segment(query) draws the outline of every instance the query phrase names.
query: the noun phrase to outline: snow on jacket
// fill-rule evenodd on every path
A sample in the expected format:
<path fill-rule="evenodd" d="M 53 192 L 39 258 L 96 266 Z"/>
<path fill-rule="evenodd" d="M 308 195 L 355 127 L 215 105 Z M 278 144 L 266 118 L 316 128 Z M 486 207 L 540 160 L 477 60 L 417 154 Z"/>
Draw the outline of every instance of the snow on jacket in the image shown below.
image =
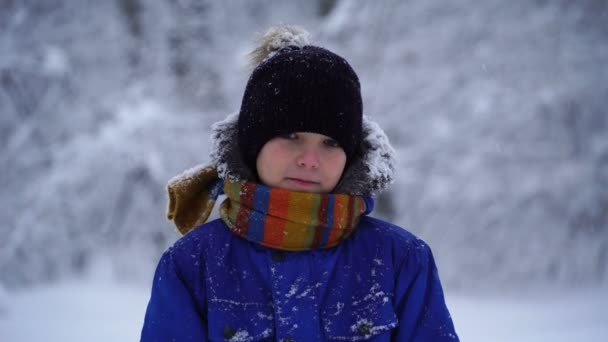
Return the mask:
<path fill-rule="evenodd" d="M 302 252 L 286 252 L 270 249 L 248 241 L 232 233 L 220 219 L 211 221 L 189 232 L 164 253 L 155 274 L 151 297 L 145 318 L 141 341 L 388 341 L 458 341 L 445 301 L 432 253 L 427 244 L 402 228 L 368 216 L 363 216 L 354 234 L 336 247 Z"/>

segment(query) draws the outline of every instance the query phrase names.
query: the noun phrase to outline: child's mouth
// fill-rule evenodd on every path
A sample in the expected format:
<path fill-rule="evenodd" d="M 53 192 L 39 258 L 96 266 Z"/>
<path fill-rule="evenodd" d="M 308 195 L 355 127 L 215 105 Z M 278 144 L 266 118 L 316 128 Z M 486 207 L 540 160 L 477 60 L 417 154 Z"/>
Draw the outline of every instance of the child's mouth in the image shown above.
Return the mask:
<path fill-rule="evenodd" d="M 298 187 L 305 188 L 309 188 L 314 187 L 319 185 L 319 182 L 316 182 L 308 180 L 296 178 L 287 178 L 288 181 L 294 185 Z"/>

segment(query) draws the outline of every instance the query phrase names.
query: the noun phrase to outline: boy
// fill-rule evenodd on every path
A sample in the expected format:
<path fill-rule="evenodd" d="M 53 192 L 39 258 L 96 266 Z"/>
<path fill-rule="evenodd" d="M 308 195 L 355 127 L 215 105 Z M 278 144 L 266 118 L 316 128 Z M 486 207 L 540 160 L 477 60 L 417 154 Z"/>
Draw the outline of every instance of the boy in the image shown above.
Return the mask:
<path fill-rule="evenodd" d="M 321 341 L 344 340 L 395 341 L 458 341 L 445 301 L 430 247 L 404 229 L 368 216 L 373 208 L 373 196 L 391 184 L 394 165 L 393 151 L 381 129 L 362 114 L 362 103 L 358 77 L 345 59 L 327 50 L 307 44 L 307 33 L 293 27 L 277 27 L 268 31 L 254 55 L 256 66 L 247 84 L 239 112 L 214 125 L 212 166 L 190 170 L 169 182 L 169 216 L 184 236 L 165 252 L 158 265 L 142 333 L 142 341 Z M 217 196 L 223 190 L 227 197 L 220 207 L 220 219 L 205 223 Z"/>

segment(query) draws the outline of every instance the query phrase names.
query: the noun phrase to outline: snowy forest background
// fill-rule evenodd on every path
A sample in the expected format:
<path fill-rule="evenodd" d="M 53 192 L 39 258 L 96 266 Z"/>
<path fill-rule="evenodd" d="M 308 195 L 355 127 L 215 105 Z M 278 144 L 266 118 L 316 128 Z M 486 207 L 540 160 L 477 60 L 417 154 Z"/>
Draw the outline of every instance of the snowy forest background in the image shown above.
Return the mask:
<path fill-rule="evenodd" d="M 248 73 L 247 57 L 257 35 L 275 23 L 292 23 L 307 27 L 317 45 L 325 46 L 347 58 L 361 77 L 365 112 L 385 128 L 398 153 L 397 180 L 392 189 L 379 198 L 376 214 L 412 230 L 432 246 L 445 288 L 465 291 L 544 287 L 604 286 L 608 284 L 608 4 L 605 0 L 488 0 L 484 1 L 394 0 L 377 1 L 351 0 L 288 1 L 272 0 L 113 0 L 1 0 L 0 11 L 0 286 L 10 291 L 85 273 L 103 262 L 117 279 L 148 284 L 161 252 L 179 237 L 166 216 L 165 184 L 173 176 L 196 164 L 208 162 L 209 125 L 238 110 Z"/>

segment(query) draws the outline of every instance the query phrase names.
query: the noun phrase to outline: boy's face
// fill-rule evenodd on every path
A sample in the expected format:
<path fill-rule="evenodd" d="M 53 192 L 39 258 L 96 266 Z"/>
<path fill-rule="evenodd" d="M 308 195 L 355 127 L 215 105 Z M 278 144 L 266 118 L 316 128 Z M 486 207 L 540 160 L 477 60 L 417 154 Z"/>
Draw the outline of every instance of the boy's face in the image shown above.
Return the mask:
<path fill-rule="evenodd" d="M 344 151 L 335 140 L 323 134 L 298 132 L 287 135 L 276 137 L 268 141 L 262 148 L 257 156 L 256 167 L 261 182 L 267 186 L 302 192 L 330 193 L 340 180 L 346 161 L 346 155 Z"/>

